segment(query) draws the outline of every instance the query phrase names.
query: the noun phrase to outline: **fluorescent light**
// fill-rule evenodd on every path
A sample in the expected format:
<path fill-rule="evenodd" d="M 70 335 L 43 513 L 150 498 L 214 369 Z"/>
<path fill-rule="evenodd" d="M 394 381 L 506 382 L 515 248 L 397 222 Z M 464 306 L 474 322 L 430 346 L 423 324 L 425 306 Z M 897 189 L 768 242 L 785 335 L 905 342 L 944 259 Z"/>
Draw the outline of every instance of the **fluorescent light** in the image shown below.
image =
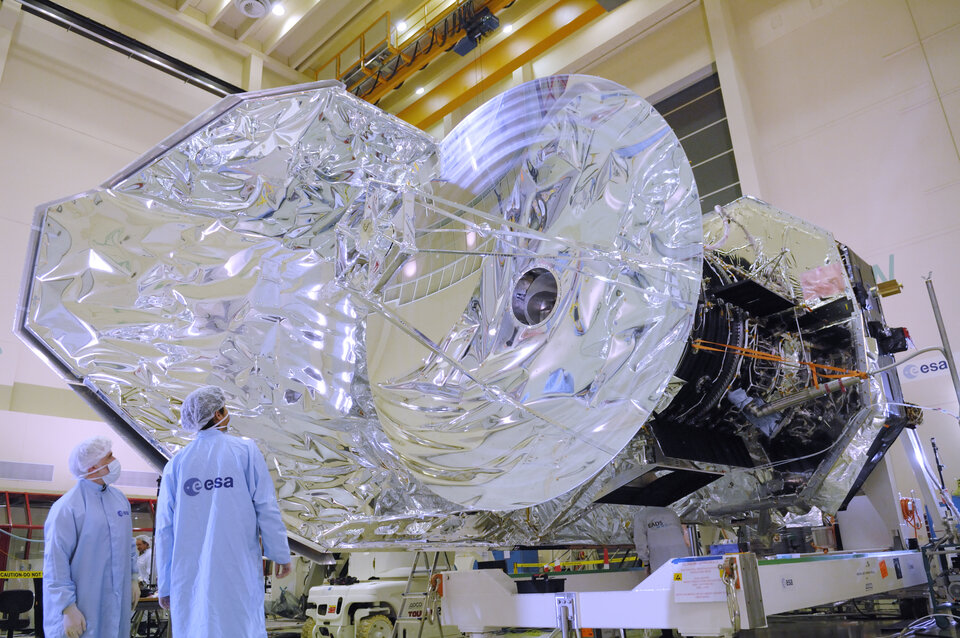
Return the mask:
<path fill-rule="evenodd" d="M 426 90 L 422 87 L 418 87 L 415 92 L 417 96 L 418 95 L 422 95 L 425 91 Z"/>
<path fill-rule="evenodd" d="M 513 30 L 513 25 L 511 24 L 505 24 L 502 29 L 504 34 L 509 35 Z"/>
<path fill-rule="evenodd" d="M 272 7 L 272 13 L 277 16 L 283 16 L 286 12 L 285 8 L 281 2 L 275 2 Z"/>
<path fill-rule="evenodd" d="M 407 25 L 404 21 L 400 21 L 396 23 L 396 29 L 398 33 L 402 33 L 407 30 Z"/>

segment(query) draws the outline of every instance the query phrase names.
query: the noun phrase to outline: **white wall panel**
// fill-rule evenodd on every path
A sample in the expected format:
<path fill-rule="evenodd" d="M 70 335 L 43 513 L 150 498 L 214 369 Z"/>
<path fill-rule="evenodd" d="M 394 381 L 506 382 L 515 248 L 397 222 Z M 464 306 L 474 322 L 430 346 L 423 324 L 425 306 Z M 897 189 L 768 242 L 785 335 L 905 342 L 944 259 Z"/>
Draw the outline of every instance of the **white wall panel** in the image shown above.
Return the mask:
<path fill-rule="evenodd" d="M 15 412 L 0 411 L 0 419 L 3 444 L 0 448 L 0 460 L 54 465 L 53 482 L 41 482 L 0 479 L 0 491 L 58 493 L 68 491 L 77 481 L 69 471 L 68 459 L 73 447 L 83 439 L 96 435 L 108 436 L 113 442 L 113 452 L 124 470 L 151 472 L 156 471 L 104 423 Z M 156 488 L 120 486 L 121 490 L 129 496 L 156 498 Z"/>
<path fill-rule="evenodd" d="M 216 101 L 216 97 L 72 33 L 21 12 L 16 25 L 0 83 L 0 192 L 5 193 L 0 210 L 0 311 L 0 384 L 6 409 L 12 396 L 20 411 L 0 412 L 0 459 L 8 461 L 56 464 L 54 483 L 0 482 L 0 490 L 62 492 L 75 482 L 66 469 L 67 454 L 78 441 L 97 433 L 111 436 L 127 470 L 152 470 L 102 422 L 41 414 L 58 411 L 56 405 L 36 405 L 36 391 L 17 391 L 17 384 L 52 387 L 49 404 L 59 401 L 66 385 L 12 334 L 25 256 L 35 207 L 41 203 L 93 188 Z M 127 493 L 149 496 L 153 490 L 138 489 Z M 78 407 L 76 413 L 90 419 L 90 412 Z"/>

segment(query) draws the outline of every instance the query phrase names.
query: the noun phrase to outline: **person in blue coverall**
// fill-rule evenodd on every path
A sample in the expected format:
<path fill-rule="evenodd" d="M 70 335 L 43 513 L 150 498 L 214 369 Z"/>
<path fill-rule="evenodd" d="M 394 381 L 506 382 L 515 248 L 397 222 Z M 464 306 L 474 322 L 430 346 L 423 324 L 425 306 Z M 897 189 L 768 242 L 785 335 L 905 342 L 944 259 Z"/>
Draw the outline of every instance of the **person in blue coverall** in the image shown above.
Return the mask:
<path fill-rule="evenodd" d="M 137 576 L 137 551 L 133 539 L 130 504 L 122 492 L 111 486 L 120 475 L 120 463 L 113 457 L 111 440 L 97 435 L 78 444 L 70 455 L 69 468 L 79 482 L 53 504 L 44 525 L 44 564 L 43 569 L 44 633 L 49 638 L 125 638 L 130 636 L 132 611 L 138 602 L 140 593 Z"/>
<path fill-rule="evenodd" d="M 226 435 L 226 428 L 230 419 L 222 389 L 208 385 L 189 394 L 181 409 L 182 429 L 199 432 L 197 438 L 176 454 L 164 469 L 158 501 L 155 540 L 158 592 L 161 606 L 170 610 L 174 638 L 249 638 L 266 636 L 262 554 L 277 563 L 276 575 L 281 578 L 289 574 L 291 561 L 286 529 L 280 516 L 273 484 L 263 456 L 252 440 Z"/>

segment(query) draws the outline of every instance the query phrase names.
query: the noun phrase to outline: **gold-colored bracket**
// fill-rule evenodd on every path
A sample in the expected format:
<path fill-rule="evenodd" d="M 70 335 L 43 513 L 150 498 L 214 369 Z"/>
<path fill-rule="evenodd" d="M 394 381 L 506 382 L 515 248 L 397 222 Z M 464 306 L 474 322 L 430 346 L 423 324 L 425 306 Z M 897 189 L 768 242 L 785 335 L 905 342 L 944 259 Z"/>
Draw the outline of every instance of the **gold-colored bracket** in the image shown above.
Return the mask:
<path fill-rule="evenodd" d="M 902 291 L 903 286 L 895 279 L 890 279 L 890 280 L 878 283 L 877 286 L 877 290 L 881 297 L 886 297 L 898 294 Z"/>

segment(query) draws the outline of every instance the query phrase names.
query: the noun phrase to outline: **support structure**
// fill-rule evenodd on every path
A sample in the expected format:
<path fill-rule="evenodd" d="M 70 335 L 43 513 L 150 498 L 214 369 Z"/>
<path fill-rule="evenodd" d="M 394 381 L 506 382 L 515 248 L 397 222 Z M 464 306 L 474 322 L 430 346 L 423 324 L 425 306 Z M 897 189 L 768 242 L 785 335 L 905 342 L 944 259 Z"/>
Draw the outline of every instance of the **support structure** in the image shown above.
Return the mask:
<path fill-rule="evenodd" d="M 673 559 L 630 590 L 603 591 L 601 581 L 581 582 L 572 574 L 564 574 L 567 585 L 563 593 L 518 594 L 515 582 L 500 570 L 446 571 L 443 575 L 443 625 L 457 625 L 461 631 L 478 635 L 507 627 L 548 628 L 636 629 L 674 627 L 683 635 L 728 636 L 740 630 L 765 627 L 767 616 L 822 604 L 897 590 L 927 582 L 921 553 L 916 551 L 794 556 L 759 560 L 752 553 Z"/>
<path fill-rule="evenodd" d="M 945 325 L 941 314 L 939 305 L 935 291 L 931 273 L 924 279 L 936 323 L 940 337 L 944 356 L 948 367 L 954 389 L 958 402 L 958 408 L 960 408 L 960 379 Z"/>
<path fill-rule="evenodd" d="M 763 183 L 758 173 L 758 153 L 755 147 L 756 131 L 750 102 L 741 71 L 741 55 L 738 48 L 738 37 L 734 30 L 729 6 L 721 0 L 705 0 L 704 8 L 714 52 L 717 69 L 723 89 L 723 98 L 731 137 L 736 151 L 735 158 L 742 191 L 762 199 L 764 192 L 762 188 Z"/>
<path fill-rule="evenodd" d="M 905 446 L 909 458 L 909 462 L 919 486 L 923 502 L 928 506 L 934 533 L 938 538 L 956 535 L 957 516 L 950 500 L 950 496 L 939 482 L 927 460 L 924 449 L 916 430 L 906 430 Z M 929 349 L 939 350 L 946 360 L 955 394 L 960 408 L 960 381 L 954 356 L 940 310 L 934 287 L 931 272 L 924 279 L 941 342 L 939 347 Z"/>

